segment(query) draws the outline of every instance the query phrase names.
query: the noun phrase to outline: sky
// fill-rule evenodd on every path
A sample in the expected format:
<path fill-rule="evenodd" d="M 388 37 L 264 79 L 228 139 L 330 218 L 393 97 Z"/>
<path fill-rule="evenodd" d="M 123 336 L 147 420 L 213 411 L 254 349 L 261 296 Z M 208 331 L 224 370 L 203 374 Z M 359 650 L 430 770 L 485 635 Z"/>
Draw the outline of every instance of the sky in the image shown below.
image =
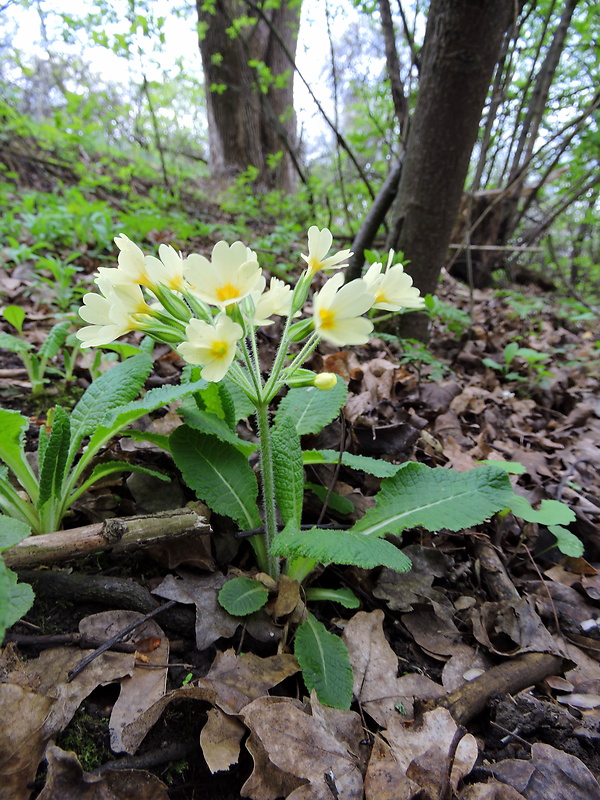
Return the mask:
<path fill-rule="evenodd" d="M 55 49 L 79 55 L 92 66 L 92 70 L 111 82 L 123 82 L 124 68 L 141 75 L 141 64 L 148 80 L 161 80 L 165 69 L 174 73 L 177 69 L 177 59 L 182 59 L 188 74 L 197 74 L 199 82 L 203 81 L 193 9 L 186 17 L 174 16 L 172 0 L 152 0 L 152 10 L 156 16 L 164 15 L 166 19 L 163 30 L 167 42 L 158 64 L 158 55 L 149 52 L 148 41 L 140 37 L 139 42 L 144 51 L 141 59 L 133 59 L 129 64 L 102 46 L 90 47 L 88 37 L 82 33 L 76 35 L 74 44 L 68 46 L 62 42 L 60 34 L 61 22 L 52 9 L 70 11 L 74 6 L 67 0 L 43 0 L 42 8 L 47 10 L 46 26 L 47 34 Z M 324 0 L 304 0 L 297 56 L 297 66 L 330 117 L 334 112 L 330 89 L 324 77 L 330 58 L 330 46 L 327 34 Z M 12 4 L 1 15 L 6 40 L 25 54 L 45 53 L 40 17 L 35 7 L 25 8 Z M 295 107 L 304 138 L 318 140 L 328 129 L 303 83 L 295 76 Z M 330 13 L 335 17 L 335 35 L 340 36 L 357 16 L 349 0 L 329 0 Z M 82 0 L 77 3 L 77 15 L 83 15 L 87 9 L 93 9 L 93 3 Z M 119 32 L 119 26 L 108 24 L 105 29 L 109 37 Z"/>

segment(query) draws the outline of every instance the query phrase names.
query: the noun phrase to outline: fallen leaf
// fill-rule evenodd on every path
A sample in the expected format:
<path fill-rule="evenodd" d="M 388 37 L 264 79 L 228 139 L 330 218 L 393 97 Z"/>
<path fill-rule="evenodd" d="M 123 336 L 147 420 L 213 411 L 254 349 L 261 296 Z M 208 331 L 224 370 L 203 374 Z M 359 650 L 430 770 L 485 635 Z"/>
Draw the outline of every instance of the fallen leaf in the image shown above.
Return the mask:
<path fill-rule="evenodd" d="M 342 740 L 331 717 L 316 718 L 301 709 L 292 701 L 285 698 L 259 698 L 244 708 L 243 715 L 246 724 L 263 745 L 270 762 L 285 773 L 309 782 L 308 786 L 302 785 L 288 795 L 288 800 L 331 800 L 332 792 L 329 786 L 334 786 L 340 800 L 361 800 L 363 792 L 363 781 L 359 766 L 358 744 L 363 735 L 360 717 L 355 712 L 335 710 L 339 716 L 352 718 L 356 734 L 356 747 L 350 750 L 347 742 Z"/>
<path fill-rule="evenodd" d="M 475 639 L 495 653 L 501 655 L 514 655 L 527 652 L 542 652 L 565 656 L 565 649 L 558 641 L 554 640 L 535 610 L 531 601 L 525 597 L 517 600 L 484 603 L 480 607 L 471 609 L 471 618 Z"/>
<path fill-rule="evenodd" d="M 246 730 L 245 726 L 236 718 L 225 714 L 217 708 L 213 708 L 208 711 L 208 719 L 200 734 L 200 745 L 207 765 L 211 772 L 225 771 L 238 762 L 240 752 L 241 742 Z"/>
<path fill-rule="evenodd" d="M 513 787 L 528 800 L 597 800 L 600 796 L 600 786 L 592 774 L 580 759 L 546 744 L 534 743 L 531 749 L 531 761 L 514 759 L 502 761 L 494 765 L 493 771 L 496 778 Z"/>
<path fill-rule="evenodd" d="M 379 790 L 384 798 L 393 797 L 403 800 L 407 800 L 422 791 L 424 797 L 438 797 L 441 778 L 447 774 L 449 752 L 458 728 L 447 709 L 439 708 L 425 714 L 419 726 L 408 727 L 396 718 L 391 718 L 387 728 L 382 734 L 390 747 L 380 746 L 373 749 L 364 783 L 369 790 L 366 794 L 367 800 L 380 800 Z M 455 792 L 459 782 L 472 770 L 478 755 L 477 741 L 470 733 L 461 738 L 455 751 L 450 774 L 450 783 Z M 393 785 L 396 793 L 392 795 L 389 790 Z"/>
<path fill-rule="evenodd" d="M 480 783 L 465 788 L 459 795 L 459 800 L 525 800 L 524 796 L 508 785 L 497 781 L 492 780 L 484 784 Z"/>
<path fill-rule="evenodd" d="M 64 750 L 52 744 L 47 750 L 48 772 L 45 786 L 37 800 L 169 800 L 168 788 L 158 777 L 144 770 L 131 769 L 109 770 L 99 775 L 85 772 L 75 754 Z"/>
<path fill-rule="evenodd" d="M 397 716 L 402 708 L 405 718 L 411 719 L 414 712 L 414 698 L 431 699 L 442 696 L 446 693 L 443 687 L 435 683 L 424 675 L 412 674 L 397 677 L 398 661 L 383 632 L 384 613 L 380 609 L 372 612 L 359 612 L 347 623 L 342 637 L 347 647 L 354 676 L 354 695 L 363 709 L 367 713 L 380 725 L 385 725 L 392 716 Z"/>
<path fill-rule="evenodd" d="M 136 666 L 131 676 L 123 679 L 119 696 L 111 712 L 109 725 L 111 749 L 115 752 L 135 753 L 141 742 L 139 730 L 129 731 L 131 723 L 152 706 L 165 694 L 168 671 L 169 651 L 169 643 L 162 630 L 154 619 L 150 619 L 137 628 L 133 636 L 133 643 L 148 637 L 158 638 L 159 645 L 146 654 L 148 666 Z M 124 628 L 143 617 L 140 612 L 120 610 L 103 612 L 84 618 L 79 625 L 80 633 L 90 636 L 102 641 L 111 637 Z"/>

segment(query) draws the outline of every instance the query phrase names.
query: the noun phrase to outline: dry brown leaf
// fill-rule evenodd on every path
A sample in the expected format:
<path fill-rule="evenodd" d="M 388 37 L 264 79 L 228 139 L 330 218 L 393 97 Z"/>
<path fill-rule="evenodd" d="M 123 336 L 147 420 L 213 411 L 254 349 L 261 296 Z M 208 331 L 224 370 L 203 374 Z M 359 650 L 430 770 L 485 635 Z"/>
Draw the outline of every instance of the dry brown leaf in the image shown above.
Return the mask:
<path fill-rule="evenodd" d="M 473 648 L 464 643 L 461 648 L 457 650 L 445 664 L 442 674 L 442 683 L 446 691 L 450 693 L 456 690 L 467 681 L 466 674 L 468 675 L 471 670 L 476 670 L 480 669 L 485 670 L 491 666 L 490 662 L 483 656 L 480 650 Z"/>
<path fill-rule="evenodd" d="M 524 796 L 508 785 L 491 779 L 487 784 L 479 783 L 465 788 L 459 795 L 459 800 L 525 800 Z"/>
<path fill-rule="evenodd" d="M 39 795 L 39 800 L 170 800 L 167 786 L 156 776 L 143 770 L 110 770 L 98 775 L 84 772 L 79 761 L 74 753 L 65 751 L 52 744 L 47 750 L 48 772 L 45 787 Z"/>
<path fill-rule="evenodd" d="M 449 573 L 452 564 L 451 559 L 438 550 L 422 547 L 418 545 L 411 545 L 402 549 L 402 552 L 410 558 L 413 567 L 409 572 L 401 573 L 386 568 L 382 570 L 373 593 L 375 597 L 385 600 L 391 610 L 413 611 L 413 604 L 427 600 L 435 606 L 445 606 L 453 610 L 450 602 L 444 593 L 431 587 L 434 578 L 446 577 Z"/>
<path fill-rule="evenodd" d="M 565 650 L 561 643 L 554 639 L 542 622 L 529 599 L 521 598 L 516 600 L 485 603 L 480 607 L 471 609 L 471 618 L 475 639 L 498 655 L 514 655 L 527 652 L 541 652 L 550 653 L 563 657 L 565 656 Z"/>
<path fill-rule="evenodd" d="M 225 714 L 217 708 L 213 708 L 208 711 L 208 719 L 200 734 L 200 745 L 206 762 L 211 772 L 226 771 L 239 760 L 241 741 L 246 731 L 245 726 L 236 718 Z"/>
<path fill-rule="evenodd" d="M 340 800 L 361 800 L 364 792 L 358 752 L 351 750 L 335 725 L 342 718 L 349 718 L 360 740 L 362 728 L 359 716 L 353 712 L 337 710 L 335 716 L 323 712 L 318 718 L 308 714 L 287 698 L 260 698 L 244 708 L 243 713 L 246 724 L 263 745 L 270 762 L 284 772 L 309 783 L 300 786 L 288 795 L 288 800 L 331 800 L 332 792 L 329 785 L 334 786 Z M 260 776 L 254 775 L 255 783 L 260 784 Z"/>
<path fill-rule="evenodd" d="M 534 743 L 531 749 L 531 761 L 514 759 L 502 761 L 494 765 L 494 774 L 497 779 L 513 787 L 528 800 L 598 800 L 600 796 L 600 786 L 592 774 L 580 759 L 546 744 Z"/>
<path fill-rule="evenodd" d="M 83 700 L 99 685 L 110 683 L 132 673 L 134 668 L 134 654 L 107 652 L 98 657 L 71 682 L 67 682 L 67 674 L 90 652 L 61 647 L 44 651 L 38 658 L 28 661 L 8 676 L 9 682 L 0 685 L 0 702 L 4 723 L 0 728 L 0 786 L 11 788 L 12 794 L 7 795 L 12 800 L 30 797 L 26 785 L 35 778 L 37 767 L 49 739 L 64 729 Z"/>
<path fill-rule="evenodd" d="M 157 637 L 159 646 L 145 654 L 148 666 L 137 665 L 131 676 L 122 680 L 120 694 L 112 710 L 109 724 L 111 749 L 115 752 L 135 753 L 142 740 L 139 729 L 135 727 L 135 733 L 129 729 L 132 723 L 152 706 L 165 694 L 167 681 L 169 654 L 169 643 L 162 630 L 154 619 L 150 619 L 137 628 L 132 638 L 134 644 L 149 637 Z M 144 617 L 140 612 L 120 610 L 103 612 L 84 618 L 79 625 L 80 633 L 102 641 L 109 638 L 132 623 Z"/>
<path fill-rule="evenodd" d="M 277 800 L 282 797 L 288 798 L 295 789 L 307 784 L 307 781 L 302 780 L 280 769 L 271 762 L 267 753 L 259 738 L 252 733 L 246 742 L 246 748 L 252 757 L 254 764 L 253 772 L 241 788 L 240 797 L 249 797 L 255 800 Z M 273 701 L 283 701 L 283 698 L 272 698 Z"/>
<path fill-rule="evenodd" d="M 207 675 L 199 680 L 197 686 L 214 692 L 215 704 L 228 714 L 238 714 L 250 702 L 266 694 L 268 690 L 299 670 L 299 666 L 294 656 L 290 654 L 283 654 L 262 658 L 248 652 L 238 657 L 232 648 L 223 653 L 218 653 Z"/>
<path fill-rule="evenodd" d="M 366 794 L 367 800 L 381 800 L 378 791 L 382 791 L 384 798 L 391 797 L 389 790 L 394 785 L 396 794 L 392 795 L 400 800 L 409 799 L 422 789 L 425 797 L 438 797 L 441 777 L 447 774 L 449 752 L 458 727 L 446 709 L 439 708 L 425 714 L 420 726 L 407 727 L 396 718 L 391 718 L 387 730 L 382 732 L 389 745 L 389 749 L 381 745 L 373 749 L 364 783 L 369 790 Z M 453 759 L 450 777 L 451 786 L 456 791 L 458 782 L 470 772 L 476 762 L 478 751 L 476 740 L 470 733 L 460 739 Z"/>
<path fill-rule="evenodd" d="M 347 647 L 354 676 L 354 694 L 364 710 L 380 725 L 385 725 L 391 716 L 398 716 L 396 706 L 403 707 L 406 719 L 412 718 L 414 711 L 414 698 L 430 699 L 442 696 L 446 693 L 443 687 L 435 683 L 424 675 L 412 674 L 397 677 L 398 667 L 398 659 L 389 644 L 383 631 L 384 614 L 380 609 L 372 612 L 358 612 L 347 624 L 342 637 Z"/>
<path fill-rule="evenodd" d="M 402 621 L 419 646 L 434 657 L 440 657 L 446 661 L 445 657 L 461 651 L 463 646 L 463 638 L 453 622 L 450 614 L 447 610 L 423 608 L 402 615 Z"/>
<path fill-rule="evenodd" d="M 279 579 L 277 595 L 272 609 L 272 613 L 275 619 L 280 617 L 287 616 L 293 612 L 300 600 L 300 587 L 298 582 L 285 575 L 281 575 Z"/>
<path fill-rule="evenodd" d="M 241 622 L 227 613 L 218 602 L 218 593 L 226 581 L 226 577 L 220 573 L 215 573 L 208 576 L 199 576 L 185 571 L 181 571 L 178 578 L 169 574 L 158 587 L 154 589 L 153 593 L 166 599 L 172 599 L 184 604 L 193 604 L 196 608 L 196 624 L 195 628 L 196 646 L 198 650 L 204 650 L 220 638 L 231 638 Z"/>

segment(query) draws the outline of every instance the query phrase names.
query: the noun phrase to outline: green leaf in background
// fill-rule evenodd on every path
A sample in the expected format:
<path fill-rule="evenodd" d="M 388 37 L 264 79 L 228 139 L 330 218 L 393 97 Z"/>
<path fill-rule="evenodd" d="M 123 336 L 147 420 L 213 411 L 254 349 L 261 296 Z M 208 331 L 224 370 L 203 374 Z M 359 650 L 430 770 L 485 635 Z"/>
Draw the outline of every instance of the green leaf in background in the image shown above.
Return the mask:
<path fill-rule="evenodd" d="M 68 456 L 71 438 L 70 433 L 70 419 L 66 411 L 58 405 L 54 412 L 53 422 L 51 432 L 43 449 L 43 457 L 40 467 L 39 490 L 39 497 L 36 504 L 39 510 L 49 499 L 61 498 L 63 482 L 68 464 Z"/>
<path fill-rule="evenodd" d="M 225 420 L 214 413 L 202 410 L 198 408 L 193 398 L 186 398 L 182 407 L 182 415 L 186 424 L 195 429 L 207 434 L 214 436 L 222 441 L 232 445 L 248 458 L 257 448 L 257 445 L 251 442 L 246 441 L 237 436 L 231 429 Z"/>
<path fill-rule="evenodd" d="M 219 384 L 224 386 L 233 400 L 235 412 L 235 423 L 242 419 L 246 419 L 254 413 L 255 409 L 254 405 L 243 391 L 226 376 Z"/>
<path fill-rule="evenodd" d="M 25 321 L 25 312 L 21 306 L 5 306 L 2 315 L 7 322 L 8 322 L 21 333 L 23 333 L 23 324 Z"/>
<path fill-rule="evenodd" d="M 564 503 L 554 500 L 545 499 L 541 501 L 539 509 L 534 509 L 526 498 L 514 492 L 507 504 L 513 514 L 527 522 L 542 524 L 546 526 L 555 525 L 566 525 L 576 520 L 576 514 Z"/>
<path fill-rule="evenodd" d="M 71 415 L 72 440 L 71 459 L 77 451 L 82 440 L 93 433 L 99 424 L 102 423 L 109 411 L 133 400 L 138 396 L 153 366 L 152 357 L 146 354 L 138 354 L 117 364 L 108 371 L 93 381 L 74 408 Z"/>
<path fill-rule="evenodd" d="M 305 594 L 307 601 L 311 602 L 322 601 L 326 601 L 338 603 L 344 607 L 350 609 L 354 609 L 360 607 L 360 602 L 356 595 L 348 588 L 330 589 L 318 587 L 309 587 L 305 589 Z"/>
<path fill-rule="evenodd" d="M 27 353 L 33 348 L 30 344 L 24 340 L 4 332 L 0 332 L 0 349 L 4 349 L 17 354 Z"/>
<path fill-rule="evenodd" d="M 353 674 L 347 650 L 343 641 L 337 636 L 328 632 L 324 625 L 315 618 L 312 614 L 308 614 L 307 620 L 300 625 L 296 633 L 294 645 L 294 652 L 303 673 L 304 682 L 309 691 L 315 690 L 320 703 L 331 707 L 348 710 L 351 704 L 353 691 Z"/>
<path fill-rule="evenodd" d="M 327 507 L 333 511 L 345 516 L 355 512 L 355 507 L 351 500 L 333 491 L 329 491 L 328 487 L 313 483 L 307 482 L 305 488 L 312 491 L 323 504 L 327 500 Z"/>
<path fill-rule="evenodd" d="M 503 470 L 509 474 L 515 474 L 519 475 L 527 473 L 527 468 L 519 462 L 515 462 L 489 459 L 487 460 L 483 460 L 477 463 L 486 466 L 491 466 Z"/>
<path fill-rule="evenodd" d="M 272 441 L 276 499 L 284 524 L 291 522 L 297 526 L 301 524 L 304 494 L 304 478 L 300 438 L 292 418 L 283 413 L 276 421 L 272 428 Z"/>
<path fill-rule="evenodd" d="M 256 478 L 245 457 L 234 447 L 212 436 L 193 429 L 186 425 L 181 425 L 170 435 L 170 445 L 174 460 L 188 486 L 196 492 L 197 496 L 216 512 L 234 519 L 242 530 L 251 530 L 260 526 L 261 521 L 256 502 L 258 494 L 258 486 Z"/>
<path fill-rule="evenodd" d="M 35 598 L 33 590 L 28 584 L 18 583 L 18 575 L 7 567 L 0 557 L 0 643 L 3 639 L 5 631 L 27 613 L 33 604 Z"/>
<path fill-rule="evenodd" d="M 28 493 L 32 500 L 36 500 L 38 491 L 37 481 L 27 460 L 23 449 L 25 433 L 29 427 L 29 419 L 16 411 L 0 409 L 0 460 L 4 462 L 17 478 L 19 482 Z"/>
<path fill-rule="evenodd" d="M 39 353 L 39 357 L 47 361 L 56 356 L 65 342 L 71 325 L 70 321 L 64 321 L 54 324 L 40 348 Z"/>
<path fill-rule="evenodd" d="M 314 528 L 304 532 L 289 525 L 275 537 L 271 550 L 273 554 L 293 558 L 311 558 L 322 564 L 332 563 L 354 565 L 367 569 L 384 566 L 399 572 L 408 571 L 411 567 L 411 562 L 399 549 L 389 542 L 376 536 L 366 536 L 353 530 L 324 529 Z"/>
<path fill-rule="evenodd" d="M 17 544 L 30 535 L 31 531 L 30 527 L 25 523 L 19 520 L 0 514 L 0 551 L 5 550 Z"/>
<path fill-rule="evenodd" d="M 498 511 L 510 506 L 510 501 L 514 494 L 507 473 L 491 467 L 479 467 L 460 473 L 441 468 L 431 468 L 420 463 L 410 462 L 395 475 L 384 480 L 377 496 L 375 508 L 369 509 L 361 519 L 353 526 L 352 531 L 369 536 L 383 536 L 389 533 L 401 533 L 405 528 L 421 526 L 430 531 L 445 529 L 456 531 L 481 523 Z"/>
<path fill-rule="evenodd" d="M 335 418 L 346 402 L 347 394 L 347 387 L 339 377 L 335 386 L 330 391 L 324 391 L 314 387 L 293 388 L 289 390 L 287 395 L 280 401 L 275 418 L 277 422 L 284 414 L 290 416 L 294 421 L 297 430 L 300 435 L 318 432 Z"/>
<path fill-rule="evenodd" d="M 377 459 L 366 456 L 356 455 L 344 452 L 341 461 L 342 465 L 355 470 L 363 471 L 376 477 L 383 478 L 390 477 L 396 474 L 406 464 L 395 465 L 381 459 Z M 325 449 L 327 450 L 308 450 L 303 452 L 303 460 L 305 465 L 320 464 L 337 464 L 339 460 L 340 455 L 338 451 Z"/>
<path fill-rule="evenodd" d="M 581 540 L 567 529 L 559 525 L 551 525 L 547 528 L 556 539 L 556 546 L 563 554 L 574 558 L 578 558 L 582 556 L 584 552 L 584 546 Z"/>
<path fill-rule="evenodd" d="M 243 577 L 237 577 L 227 581 L 219 592 L 218 597 L 220 605 L 230 614 L 234 616 L 247 616 L 257 611 L 265 605 L 268 600 L 268 591 L 264 585 L 258 581 Z"/>

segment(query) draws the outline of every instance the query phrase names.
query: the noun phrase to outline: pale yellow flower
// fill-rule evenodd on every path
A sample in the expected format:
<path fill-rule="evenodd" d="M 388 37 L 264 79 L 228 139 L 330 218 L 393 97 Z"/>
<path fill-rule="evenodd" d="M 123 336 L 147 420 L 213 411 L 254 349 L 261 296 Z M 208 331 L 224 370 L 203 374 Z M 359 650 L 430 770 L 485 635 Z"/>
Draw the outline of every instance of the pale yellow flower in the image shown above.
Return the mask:
<path fill-rule="evenodd" d="M 185 261 L 177 251 L 170 245 L 161 244 L 159 247 L 159 258 L 152 256 L 145 257 L 145 264 L 148 275 L 150 279 L 155 285 L 162 284 L 174 291 L 184 292 L 187 287 L 184 277 L 184 267 Z"/>
<path fill-rule="evenodd" d="M 83 320 L 92 324 L 79 330 L 76 335 L 84 347 L 99 346 L 112 342 L 124 334 L 134 330 L 143 330 L 149 327 L 154 312 L 146 302 L 139 286 L 135 284 L 113 285 L 107 280 L 100 277 L 97 282 L 103 294 L 87 293 L 83 298 L 84 305 L 78 311 Z M 133 315 L 145 315 L 141 319 Z"/>
<path fill-rule="evenodd" d="M 255 253 L 239 241 L 230 246 L 224 241 L 220 241 L 213 248 L 211 261 L 199 254 L 191 254 L 184 262 L 184 275 L 189 284 L 191 293 L 202 301 L 223 309 L 251 294 L 258 284 L 261 277 L 261 272 Z"/>
<path fill-rule="evenodd" d="M 315 329 L 321 337 L 339 346 L 358 344 L 366 344 L 374 326 L 370 321 L 361 316 L 373 306 L 374 296 L 368 289 L 364 280 L 358 278 L 343 286 L 344 274 L 338 273 L 326 283 L 313 299 L 314 312 L 313 319 Z"/>
<path fill-rule="evenodd" d="M 329 268 L 335 266 L 339 268 L 347 266 L 345 262 L 353 253 L 349 250 L 343 250 L 327 258 L 327 254 L 332 246 L 333 237 L 330 231 L 326 228 L 319 230 L 317 226 L 312 226 L 308 232 L 308 236 L 309 252 L 308 256 L 303 254 L 301 256 L 307 263 L 307 270 L 312 275 L 324 268 Z"/>
<path fill-rule="evenodd" d="M 115 243 L 120 250 L 118 258 L 118 267 L 110 277 L 115 284 L 118 283 L 124 284 L 131 283 L 151 287 L 152 283 L 146 267 L 144 254 L 141 249 L 124 234 L 121 234 L 114 239 Z M 104 277 L 108 271 L 105 267 L 99 270 L 100 276 Z"/>
<path fill-rule="evenodd" d="M 418 289 L 414 287 L 412 278 L 404 272 L 403 266 L 398 264 L 390 268 L 382 274 L 382 263 L 373 263 L 363 278 L 368 288 L 375 296 L 374 308 L 390 311 L 398 311 L 403 308 L 410 309 L 420 309 L 424 307 L 424 301 Z"/>
<path fill-rule="evenodd" d="M 336 374 L 324 372 L 317 375 L 313 381 L 313 385 L 317 388 L 323 391 L 328 391 L 335 387 L 337 383 L 337 378 Z"/>
<path fill-rule="evenodd" d="M 218 382 L 224 377 L 236 355 L 236 346 L 243 334 L 243 328 L 224 314 L 218 317 L 215 325 L 193 318 L 186 328 L 187 341 L 178 345 L 177 350 L 184 359 L 190 364 L 202 366 L 201 377 L 210 382 Z"/>
<path fill-rule="evenodd" d="M 283 316 L 289 315 L 291 308 L 292 292 L 291 287 L 278 278 L 272 277 L 270 281 L 269 289 L 263 292 L 255 298 L 255 304 L 254 323 L 260 326 L 264 326 L 274 324 L 270 317 L 274 315 Z"/>

